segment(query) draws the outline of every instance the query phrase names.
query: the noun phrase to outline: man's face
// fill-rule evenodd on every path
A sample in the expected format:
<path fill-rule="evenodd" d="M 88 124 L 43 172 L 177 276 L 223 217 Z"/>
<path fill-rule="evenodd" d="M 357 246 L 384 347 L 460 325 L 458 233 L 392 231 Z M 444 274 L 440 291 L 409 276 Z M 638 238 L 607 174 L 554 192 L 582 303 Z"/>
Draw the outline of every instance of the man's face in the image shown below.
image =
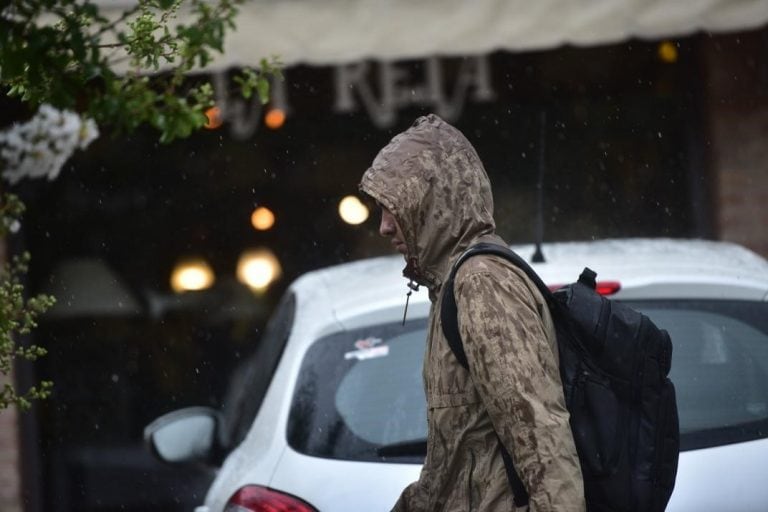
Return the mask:
<path fill-rule="evenodd" d="M 389 238 L 391 243 L 396 250 L 405 256 L 407 252 L 407 250 L 403 234 L 394 216 L 385 208 L 381 206 L 381 220 L 379 230 L 380 235 L 384 237 Z"/>

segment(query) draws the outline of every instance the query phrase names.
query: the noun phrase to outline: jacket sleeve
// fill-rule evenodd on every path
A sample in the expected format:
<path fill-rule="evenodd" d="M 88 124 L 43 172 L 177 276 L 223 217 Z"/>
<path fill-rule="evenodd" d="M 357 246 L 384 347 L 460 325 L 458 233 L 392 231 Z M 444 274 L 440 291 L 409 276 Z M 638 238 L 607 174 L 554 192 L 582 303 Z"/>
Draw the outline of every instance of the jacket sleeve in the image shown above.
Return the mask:
<path fill-rule="evenodd" d="M 412 483 L 404 489 L 391 512 L 426 512 L 427 508 L 423 493 L 421 492 L 420 481 L 417 481 Z"/>
<path fill-rule="evenodd" d="M 517 471 L 530 496 L 529 512 L 581 511 L 585 509 L 581 471 L 569 423 L 569 415 L 565 405 L 554 346 L 549 341 L 537 303 L 522 277 L 500 264 L 501 276 L 497 269 L 468 273 L 461 281 L 457 278 L 455 292 L 458 309 L 459 327 L 469 365 L 470 375 L 498 435 L 512 457 Z"/>

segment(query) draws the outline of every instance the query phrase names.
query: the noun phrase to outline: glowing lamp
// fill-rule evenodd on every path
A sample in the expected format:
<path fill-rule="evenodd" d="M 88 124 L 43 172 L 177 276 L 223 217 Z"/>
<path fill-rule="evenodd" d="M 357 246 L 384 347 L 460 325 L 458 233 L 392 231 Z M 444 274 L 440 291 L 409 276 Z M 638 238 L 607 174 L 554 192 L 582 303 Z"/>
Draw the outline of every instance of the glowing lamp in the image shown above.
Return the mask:
<path fill-rule="evenodd" d="M 171 275 L 171 288 L 177 293 L 188 291 L 195 291 L 207 289 L 212 286 L 215 280 L 213 271 L 209 264 L 204 260 L 200 258 L 181 260 L 174 268 Z"/>
<path fill-rule="evenodd" d="M 340 201 L 338 209 L 339 214 L 343 221 L 349 224 L 355 225 L 363 223 L 369 217 L 369 209 L 355 196 L 350 195 L 345 197 Z"/>
<path fill-rule="evenodd" d="M 221 110 L 219 107 L 214 106 L 206 110 L 205 115 L 208 121 L 203 125 L 207 129 L 213 130 L 219 128 L 223 123 L 223 118 Z"/>
<path fill-rule="evenodd" d="M 248 250 L 242 253 L 237 264 L 237 277 L 239 281 L 245 284 L 255 291 L 263 291 L 267 289 L 271 283 L 280 277 L 282 270 L 279 262 L 274 254 L 267 248 Z"/>
<path fill-rule="evenodd" d="M 672 42 L 668 41 L 664 41 L 659 44 L 657 49 L 658 55 L 661 60 L 666 63 L 673 63 L 677 62 L 678 58 L 678 50 L 676 45 Z"/>
<path fill-rule="evenodd" d="M 266 126 L 271 129 L 276 130 L 283 126 L 286 118 L 285 112 L 278 108 L 273 108 L 268 111 L 265 116 L 264 121 Z"/>
<path fill-rule="evenodd" d="M 262 206 L 254 210 L 251 216 L 251 222 L 254 228 L 260 231 L 266 231 L 273 227 L 275 220 L 275 215 L 271 210 Z"/>

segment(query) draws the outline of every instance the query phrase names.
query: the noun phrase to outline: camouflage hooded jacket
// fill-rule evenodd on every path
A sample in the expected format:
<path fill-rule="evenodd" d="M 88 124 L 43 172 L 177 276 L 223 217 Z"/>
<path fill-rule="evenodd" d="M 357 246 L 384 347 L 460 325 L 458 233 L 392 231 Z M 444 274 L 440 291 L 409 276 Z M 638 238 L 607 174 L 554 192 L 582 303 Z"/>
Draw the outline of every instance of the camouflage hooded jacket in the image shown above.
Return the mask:
<path fill-rule="evenodd" d="M 455 281 L 455 293 L 459 314 L 459 327 L 469 364 L 469 373 L 457 362 L 442 333 L 438 305 L 443 281 L 453 261 L 470 245 L 480 241 L 505 243 L 494 234 L 493 203 L 489 179 L 473 147 L 459 131 L 432 114 L 418 119 L 410 129 L 395 137 L 378 155 L 363 177 L 359 188 L 392 213 L 403 233 L 407 251 L 404 275 L 429 288 L 432 306 L 423 371 L 428 410 L 427 454 L 419 480 L 405 489 L 393 510 L 398 511 L 494 512 L 515 510 L 499 444 L 500 439 L 511 455 L 516 468 L 530 496 L 529 511 L 584 511 L 583 484 L 560 381 L 552 321 L 544 302 L 534 285 L 511 264 L 494 256 L 474 256 L 461 267 Z"/>

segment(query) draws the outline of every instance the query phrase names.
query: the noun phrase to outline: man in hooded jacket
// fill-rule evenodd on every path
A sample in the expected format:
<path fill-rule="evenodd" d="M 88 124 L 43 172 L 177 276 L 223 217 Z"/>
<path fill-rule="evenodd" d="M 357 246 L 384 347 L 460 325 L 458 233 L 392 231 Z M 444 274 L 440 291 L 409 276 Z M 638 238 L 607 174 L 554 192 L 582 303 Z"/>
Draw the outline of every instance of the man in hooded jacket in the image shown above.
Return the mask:
<path fill-rule="evenodd" d="M 428 411 L 427 455 L 418 481 L 405 488 L 393 511 L 495 512 L 516 510 L 502 455 L 501 441 L 529 495 L 529 512 L 585 510 L 581 473 L 563 395 L 553 323 L 541 294 L 523 272 L 504 259 L 493 255 L 476 255 L 460 267 L 455 279 L 455 297 L 458 309 L 458 325 L 469 365 L 469 372 L 454 357 L 442 332 L 439 307 L 442 285 L 454 261 L 470 246 L 479 242 L 506 243 L 495 234 L 491 185 L 477 153 L 461 132 L 434 115 L 422 117 L 382 149 L 364 175 L 359 188 L 382 207 L 381 231 L 406 258 L 404 276 L 429 289 L 431 308 L 423 373 Z"/>

